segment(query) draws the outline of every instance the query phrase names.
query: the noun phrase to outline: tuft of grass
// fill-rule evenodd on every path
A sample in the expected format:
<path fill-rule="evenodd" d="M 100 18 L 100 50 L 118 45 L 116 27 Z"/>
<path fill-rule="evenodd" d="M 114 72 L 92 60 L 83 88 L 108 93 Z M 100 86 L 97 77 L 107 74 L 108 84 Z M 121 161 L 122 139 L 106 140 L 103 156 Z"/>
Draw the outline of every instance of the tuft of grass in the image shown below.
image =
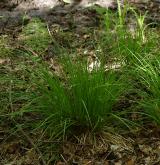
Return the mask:
<path fill-rule="evenodd" d="M 139 113 L 137 109 L 144 109 L 146 114 L 151 118 L 157 123 L 160 123 L 159 112 L 159 108 L 160 104 L 159 99 L 159 85 L 160 87 L 159 80 L 159 69 L 160 64 L 157 58 L 154 62 L 153 57 L 158 55 L 158 43 L 159 37 L 156 29 L 149 29 L 145 23 L 146 13 L 144 15 L 136 13 L 136 10 L 130 7 L 121 8 L 120 2 L 118 0 L 118 14 L 113 13 L 109 10 L 105 10 L 107 11 L 99 14 L 104 15 L 103 28 L 104 29 L 100 35 L 99 33 L 100 41 L 98 39 L 98 47 L 101 51 L 102 55 L 107 63 L 112 63 L 112 59 L 121 60 L 122 58 L 125 62 L 124 67 L 121 67 L 122 74 L 125 74 L 129 82 L 132 82 L 133 86 L 133 90 L 136 95 L 137 99 L 134 100 L 134 105 L 138 108 L 132 108 L 135 113 Z M 135 19 L 133 23 L 136 24 L 132 27 L 135 29 L 129 29 L 127 22 L 126 15 L 131 16 Z M 141 98 L 142 98 L 142 102 L 139 104 Z M 124 69 L 126 72 L 124 73 Z M 140 117 L 144 117 L 143 115 Z"/>
<path fill-rule="evenodd" d="M 139 55 L 132 54 L 134 55 L 135 61 L 134 73 L 136 73 L 136 77 L 138 81 L 140 89 L 140 93 L 139 93 L 141 97 L 141 101 L 139 103 L 140 107 L 144 110 L 144 114 L 147 115 L 148 118 L 153 120 L 155 123 L 160 124 L 160 98 L 159 100 L 160 94 L 160 60 L 159 56 L 153 57 L 155 56 L 151 56 L 151 54 L 148 56 L 142 57 Z"/>
<path fill-rule="evenodd" d="M 39 128 L 44 130 L 44 134 L 46 131 L 50 136 L 55 138 L 60 137 L 66 137 L 65 135 L 79 134 L 80 133 L 89 131 L 93 133 L 103 131 L 107 126 L 116 125 L 118 121 L 125 123 L 118 115 L 121 113 L 112 110 L 119 100 L 121 96 L 126 92 L 127 86 L 122 76 L 118 76 L 116 72 L 111 71 L 105 72 L 102 68 L 98 70 L 91 73 L 88 72 L 87 67 L 83 62 L 74 62 L 64 59 L 62 63 L 64 71 L 64 76 L 63 80 L 58 77 L 50 72 L 47 68 L 42 68 L 37 71 L 33 74 L 33 79 L 35 83 L 35 87 L 34 96 L 28 104 L 23 108 L 22 107 L 22 112 L 33 112 L 40 115 L 40 120 L 37 121 L 37 129 Z"/>

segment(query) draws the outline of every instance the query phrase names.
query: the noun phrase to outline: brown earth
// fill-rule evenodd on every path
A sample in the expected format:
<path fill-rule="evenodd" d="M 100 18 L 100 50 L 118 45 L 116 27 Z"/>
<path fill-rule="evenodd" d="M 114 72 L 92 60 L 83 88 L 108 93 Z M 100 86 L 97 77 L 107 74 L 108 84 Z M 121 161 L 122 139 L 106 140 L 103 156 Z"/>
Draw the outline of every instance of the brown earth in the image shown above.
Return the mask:
<path fill-rule="evenodd" d="M 85 26 L 93 26 L 94 22 L 91 16 L 93 12 L 86 9 L 84 9 L 87 5 L 86 1 L 82 0 L 83 1 L 79 4 L 74 6 L 70 5 L 65 5 L 61 0 L 61 2 L 57 0 L 57 1 L 48 0 L 44 2 L 45 1 L 39 0 L 27 0 L 29 1 L 23 0 L 19 1 L 15 0 L 4 0 L 0 2 L 0 33 L 6 29 L 9 29 L 17 27 L 22 25 L 22 23 L 27 24 L 27 23 L 31 18 L 35 17 L 39 17 L 43 20 L 47 22 L 49 24 L 65 24 L 66 27 L 66 22 L 70 22 L 72 15 L 74 15 L 75 24 L 77 25 L 79 23 L 85 24 Z M 136 6 L 142 13 L 148 12 L 146 19 L 147 23 L 153 23 L 153 21 L 155 25 L 159 25 L 160 21 L 160 1 L 158 0 L 131 0 L 129 1 L 132 6 Z M 95 2 L 95 4 L 96 4 L 114 9 L 116 8 L 116 3 L 111 0 L 109 1 L 100 0 Z M 25 15 L 25 20 L 23 20 L 23 19 Z M 88 22 L 87 24 L 83 22 Z M 90 4 L 88 0 L 88 4 Z"/>

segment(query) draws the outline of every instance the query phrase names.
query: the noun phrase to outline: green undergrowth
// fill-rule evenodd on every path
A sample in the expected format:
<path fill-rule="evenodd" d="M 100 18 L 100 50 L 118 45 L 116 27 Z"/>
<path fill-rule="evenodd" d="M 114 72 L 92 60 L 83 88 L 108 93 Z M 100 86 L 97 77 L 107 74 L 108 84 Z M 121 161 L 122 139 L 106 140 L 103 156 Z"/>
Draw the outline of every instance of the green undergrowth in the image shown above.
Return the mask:
<path fill-rule="evenodd" d="M 26 48 L 36 52 L 37 53 L 42 53 L 46 50 L 48 46 L 51 42 L 51 35 L 50 37 L 49 32 L 45 23 L 43 23 L 40 19 L 36 18 L 35 18 L 31 20 L 27 25 L 23 27 L 22 32 L 19 38 L 20 38 L 20 42 L 23 43 L 23 44 Z"/>
<path fill-rule="evenodd" d="M 102 30 L 102 34 L 100 34 L 100 41 L 102 41 L 98 43 L 98 48 L 101 52 L 101 56 L 112 64 L 112 61 L 117 60 L 123 60 L 124 64 L 120 67 L 127 71 L 125 73 L 127 78 L 129 82 L 133 84 L 133 89 L 134 97 L 133 102 L 136 107 L 131 111 L 130 112 L 138 114 L 141 116 L 140 119 L 142 123 L 148 122 L 144 118 L 152 119 L 155 123 L 159 124 L 159 78 L 159 40 L 159 28 L 149 28 L 149 24 L 145 24 L 145 20 L 147 16 L 147 13 L 143 15 L 139 13 L 134 9 L 128 6 L 128 8 L 120 8 L 119 6 L 119 11 L 117 13 L 113 13 L 109 10 L 102 10 L 104 15 L 102 27 L 105 31 Z M 128 24 L 127 19 L 128 13 L 131 17 L 133 21 Z M 98 12 L 101 12 L 101 9 L 98 9 Z"/>
<path fill-rule="evenodd" d="M 150 26 L 145 24 L 146 15 L 142 15 L 137 13 L 136 12 L 133 8 L 128 7 L 128 9 L 122 9 L 121 8 L 123 15 L 119 15 L 119 12 L 115 13 L 114 13 L 109 10 L 102 10 L 103 11 L 102 31 L 98 34 L 100 39 L 98 46 L 100 49 L 105 58 L 118 58 L 116 57 L 124 58 L 129 61 L 133 61 L 128 58 L 131 58 L 130 54 L 128 50 L 133 51 L 131 52 L 136 54 L 137 53 L 142 55 L 140 56 L 144 56 L 149 53 L 155 53 L 156 54 L 155 50 L 157 50 L 159 43 L 159 39 L 158 30 L 157 32 L 154 28 L 152 29 L 148 27 Z M 99 10 L 101 10 L 101 9 L 98 8 L 97 10 L 101 13 Z"/>
<path fill-rule="evenodd" d="M 6 35 L 1 35 L 0 38 L 0 57 L 1 59 L 9 56 L 12 54 L 12 48 L 10 44 L 10 40 L 8 36 Z"/>
<path fill-rule="evenodd" d="M 159 33 L 157 28 L 150 28 L 145 23 L 146 16 L 136 12 L 134 8 L 127 7 L 123 9 L 119 6 L 117 14 L 105 9 L 95 8 L 102 15 L 102 22 L 98 32 L 95 29 L 91 38 L 86 41 L 86 46 L 84 40 L 81 42 L 79 38 L 73 37 L 70 32 L 56 31 L 55 33 L 40 20 L 36 19 L 31 20 L 29 24 L 23 27 L 17 41 L 18 47 L 12 47 L 9 41 L 9 37 L 2 36 L 0 40 L 0 58 L 1 62 L 0 67 L 0 103 L 0 114 L 1 124 L 6 121 L 11 123 L 11 130 L 15 130 L 20 128 L 28 131 L 33 135 L 39 135 L 39 139 L 62 140 L 76 138 L 81 135 L 87 133 L 94 135 L 100 135 L 104 132 L 121 133 L 135 133 L 132 128 L 146 128 L 148 124 L 160 126 L 160 103 L 159 99 L 160 93 L 160 76 L 159 39 Z M 92 57 L 94 60 L 98 58 L 101 63 L 100 67 L 89 71 L 86 56 Z M 131 28 L 128 23 L 128 14 L 132 16 L 133 20 L 133 27 Z M 61 68 L 58 74 L 54 71 L 54 59 L 57 67 Z M 55 58 L 54 54 L 60 55 Z M 3 62 L 2 58 L 7 60 Z M 86 47 L 90 49 L 86 51 Z"/>

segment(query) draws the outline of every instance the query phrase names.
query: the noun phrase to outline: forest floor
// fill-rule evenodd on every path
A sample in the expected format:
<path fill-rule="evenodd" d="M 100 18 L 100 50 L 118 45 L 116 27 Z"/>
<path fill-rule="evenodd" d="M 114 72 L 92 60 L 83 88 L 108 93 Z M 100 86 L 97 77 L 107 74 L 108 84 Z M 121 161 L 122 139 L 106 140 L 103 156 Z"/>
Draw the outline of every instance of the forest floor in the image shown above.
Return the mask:
<path fill-rule="evenodd" d="M 96 144 L 91 140 L 89 134 L 78 137 L 78 142 L 74 142 L 74 140 L 66 141 L 53 141 L 47 140 L 47 136 L 43 139 L 39 139 L 41 133 L 31 134 L 28 129 L 22 129 L 17 125 L 17 129 L 13 126 L 15 122 L 9 119 L 0 121 L 0 165 L 53 165 L 65 165 L 69 164 L 78 165 L 146 165 L 160 165 L 160 128 L 152 124 L 147 126 L 149 128 L 142 128 L 132 133 L 114 134 L 106 133 L 103 137 L 99 136 Z M 40 19 L 46 25 L 48 33 L 54 38 L 58 45 L 71 52 L 75 49 L 79 56 L 90 56 L 95 52 L 94 47 L 95 31 L 100 31 L 101 17 L 93 10 L 78 7 L 70 8 L 71 6 L 62 4 L 62 2 L 54 1 L 54 3 L 49 5 L 45 3 L 43 7 L 42 3 L 34 7 L 33 1 L 29 3 L 25 1 L 15 5 L 14 1 L 10 2 L 2 1 L 0 4 L 0 46 L 9 47 L 9 51 L 7 50 L 2 51 L 2 47 L 0 51 L 0 75 L 10 75 L 14 74 L 22 79 L 23 75 L 23 64 L 26 63 L 32 66 L 34 64 L 25 57 L 16 55 L 10 55 L 10 50 L 13 50 L 17 52 L 28 52 L 34 56 L 40 56 L 49 63 L 50 67 L 56 72 L 59 72 L 59 66 L 57 66 L 56 60 L 60 53 L 55 49 L 53 49 L 53 41 L 49 41 L 46 45 L 39 50 L 25 46 L 21 44 L 27 36 L 24 37 L 23 30 L 35 17 Z M 149 13 L 147 23 L 153 22 L 159 36 L 160 8 L 159 0 L 153 3 L 153 1 L 147 1 L 143 3 L 137 3 L 135 4 L 143 11 L 148 9 Z M 15 105 L 4 108 L 11 111 L 18 108 L 16 107 L 21 107 L 21 103 L 17 103 Z M 106 4 L 111 8 L 116 13 L 116 6 L 111 2 Z M 8 91 L 13 86 L 6 83 L 6 86 L 0 86 Z M 21 124 L 23 124 L 23 119 L 19 119 Z M 0 104 L 5 104 L 1 100 L 0 99 Z M 52 9 L 47 7 L 52 5 Z M 5 45 L 1 42 L 4 41 Z M 4 107 L 0 105 L 0 108 Z"/>

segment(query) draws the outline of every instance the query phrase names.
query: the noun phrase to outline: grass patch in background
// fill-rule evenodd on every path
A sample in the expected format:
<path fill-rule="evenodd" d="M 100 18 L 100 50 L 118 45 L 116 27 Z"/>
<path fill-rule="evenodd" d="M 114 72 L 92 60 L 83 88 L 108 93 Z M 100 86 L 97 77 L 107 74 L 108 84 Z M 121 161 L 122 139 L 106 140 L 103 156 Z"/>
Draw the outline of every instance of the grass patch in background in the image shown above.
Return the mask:
<path fill-rule="evenodd" d="M 101 15 L 102 15 L 102 28 L 100 33 L 98 33 L 98 38 L 96 35 L 98 48 L 101 52 L 101 55 L 105 57 L 105 59 L 109 60 L 113 58 L 122 58 L 129 62 L 130 61 L 131 63 L 131 58 L 130 54 L 128 50 L 132 51 L 130 52 L 141 54 L 139 55 L 144 56 L 149 53 L 154 52 L 155 52 L 155 50 L 158 46 L 159 38 L 157 34 L 159 32 L 154 29 L 150 29 L 145 23 L 145 20 L 147 16 L 147 14 L 143 15 L 134 9 L 129 6 L 126 5 L 124 8 L 118 7 L 119 10 L 115 13 L 108 9 L 102 9 L 98 7 L 96 7 L 96 11 Z"/>
<path fill-rule="evenodd" d="M 20 37 L 20 42 L 22 42 L 26 48 L 27 48 L 33 51 L 33 52 L 35 51 L 37 53 L 43 53 L 47 48 L 50 42 L 51 42 L 51 38 L 48 31 L 46 24 L 41 21 L 41 20 L 37 18 L 33 18 L 25 27 L 23 27 L 21 36 Z"/>

